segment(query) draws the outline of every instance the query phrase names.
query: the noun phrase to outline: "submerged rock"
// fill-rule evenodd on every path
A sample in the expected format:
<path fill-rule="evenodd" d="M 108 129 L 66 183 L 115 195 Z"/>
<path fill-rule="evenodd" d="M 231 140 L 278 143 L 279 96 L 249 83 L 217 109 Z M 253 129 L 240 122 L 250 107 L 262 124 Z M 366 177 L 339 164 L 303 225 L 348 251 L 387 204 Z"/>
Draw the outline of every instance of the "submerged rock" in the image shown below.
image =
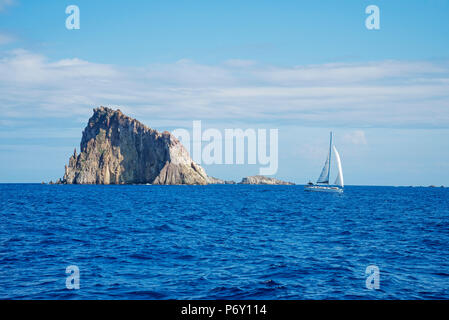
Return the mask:
<path fill-rule="evenodd" d="M 83 132 L 79 154 L 75 151 L 65 168 L 65 173 L 61 183 L 70 184 L 198 184 L 204 185 L 209 183 L 208 177 L 204 169 L 191 159 L 188 152 L 177 138 L 167 131 L 161 133 L 157 131 L 147 127 L 138 121 L 125 115 L 121 111 L 103 107 L 94 109 L 94 113 Z"/>
<path fill-rule="evenodd" d="M 278 179 L 264 176 L 260 175 L 255 175 L 257 176 L 250 176 L 243 178 L 240 184 L 251 184 L 272 185 L 294 185 L 294 183 L 290 182 L 283 181 Z"/>

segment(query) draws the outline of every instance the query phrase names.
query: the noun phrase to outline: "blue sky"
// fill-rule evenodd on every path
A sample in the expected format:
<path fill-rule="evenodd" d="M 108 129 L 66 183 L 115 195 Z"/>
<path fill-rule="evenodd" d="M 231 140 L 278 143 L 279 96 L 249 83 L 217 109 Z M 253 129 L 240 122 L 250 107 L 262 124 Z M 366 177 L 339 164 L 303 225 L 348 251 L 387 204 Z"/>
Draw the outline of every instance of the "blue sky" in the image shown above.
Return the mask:
<path fill-rule="evenodd" d="M 448 1 L 434 0 L 430 6 L 424 1 L 318 1 L 271 1 L 158 1 L 136 0 L 126 2 L 101 0 L 47 1 L 14 0 L 17 4 L 4 9 L 0 22 L 0 27 L 20 38 L 14 45 L 41 52 L 51 59 L 63 59 L 69 57 L 79 57 L 91 62 L 125 65 L 143 65 L 154 62 L 172 62 L 181 59 L 191 59 L 205 63 L 218 63 L 231 57 L 287 66 L 301 64 L 388 59 L 414 60 L 423 59 L 447 59 L 449 34 L 447 16 L 449 9 Z M 368 4 L 377 4 L 381 10 L 381 30 L 372 33 L 364 27 L 365 9 Z M 82 28 L 74 33 L 65 29 L 65 7 L 74 3 L 80 7 Z"/>
<path fill-rule="evenodd" d="M 204 127 L 229 128 L 279 128 L 279 177 L 303 183 L 317 178 L 325 157 L 329 130 L 335 131 L 335 142 L 341 154 L 347 184 L 404 185 L 449 184 L 449 1 L 435 0 L 429 5 L 423 1 L 105 1 L 56 1 L 0 0 L 0 182 L 37 182 L 60 178 L 74 146 L 78 148 L 82 130 L 96 105 L 116 106 L 154 129 L 190 128 L 193 120 L 202 120 Z M 239 180 L 243 175 L 258 174 L 258 166 L 216 166 L 204 166 L 210 174 L 222 178 Z M 365 25 L 365 7 L 373 3 L 380 8 L 381 30 L 366 30 Z M 72 4 L 78 5 L 81 13 L 81 30 L 65 29 L 65 7 Z"/>

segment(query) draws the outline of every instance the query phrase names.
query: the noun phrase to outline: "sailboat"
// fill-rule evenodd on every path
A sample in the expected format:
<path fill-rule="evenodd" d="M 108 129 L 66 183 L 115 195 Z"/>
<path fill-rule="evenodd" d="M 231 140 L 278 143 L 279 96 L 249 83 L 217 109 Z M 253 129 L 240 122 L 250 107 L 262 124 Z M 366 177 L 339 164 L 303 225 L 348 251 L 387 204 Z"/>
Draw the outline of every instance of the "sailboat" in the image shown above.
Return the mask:
<path fill-rule="evenodd" d="M 316 184 L 310 183 L 305 187 L 305 191 L 331 192 L 343 193 L 344 184 L 342 168 L 340 156 L 336 148 L 332 143 L 333 134 L 330 131 L 330 141 L 329 152 L 325 164 L 317 181 Z M 337 164 L 338 170 L 338 174 L 333 186 L 329 184 L 332 153 L 332 149 L 334 151 L 335 157 Z"/>

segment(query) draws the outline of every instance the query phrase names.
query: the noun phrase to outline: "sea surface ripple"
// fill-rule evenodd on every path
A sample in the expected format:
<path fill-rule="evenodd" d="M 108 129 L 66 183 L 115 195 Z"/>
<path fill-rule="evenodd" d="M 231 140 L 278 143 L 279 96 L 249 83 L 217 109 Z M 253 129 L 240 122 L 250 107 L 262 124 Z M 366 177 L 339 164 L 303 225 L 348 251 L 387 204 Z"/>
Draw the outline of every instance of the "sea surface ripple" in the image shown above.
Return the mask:
<path fill-rule="evenodd" d="M 449 299 L 449 188 L 375 187 L 347 187 L 344 194 L 308 193 L 300 186 L 222 185 L 196 186 L 106 186 L 11 184 L 0 184 L 0 299 Z M 380 286 L 378 290 L 367 290 L 365 269 L 371 264 L 380 268 Z M 66 268 L 74 264 L 80 269 L 80 290 L 66 289 Z"/>

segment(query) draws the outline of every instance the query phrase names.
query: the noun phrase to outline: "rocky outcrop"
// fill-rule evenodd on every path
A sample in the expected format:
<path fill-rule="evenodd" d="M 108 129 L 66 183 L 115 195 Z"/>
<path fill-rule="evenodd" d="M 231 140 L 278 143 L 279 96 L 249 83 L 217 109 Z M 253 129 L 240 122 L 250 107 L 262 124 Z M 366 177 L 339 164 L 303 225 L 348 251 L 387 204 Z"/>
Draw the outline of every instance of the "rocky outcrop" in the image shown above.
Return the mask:
<path fill-rule="evenodd" d="M 204 169 L 191 159 L 188 152 L 177 138 L 167 131 L 161 133 L 145 126 L 140 122 L 125 115 L 119 110 L 113 110 L 109 108 L 101 107 L 95 109 L 93 114 L 83 132 L 79 155 L 75 150 L 66 167 L 62 183 L 69 184 L 186 184 L 209 184 L 208 177 Z"/>
<path fill-rule="evenodd" d="M 250 176 L 243 178 L 240 184 L 250 184 L 271 185 L 294 185 L 294 183 L 290 182 L 286 182 L 278 179 L 267 177 L 261 175 L 257 175 L 255 176 Z"/>
<path fill-rule="evenodd" d="M 208 183 L 211 184 L 236 184 L 236 182 L 231 180 L 223 180 L 213 177 L 209 176 L 208 179 Z"/>

